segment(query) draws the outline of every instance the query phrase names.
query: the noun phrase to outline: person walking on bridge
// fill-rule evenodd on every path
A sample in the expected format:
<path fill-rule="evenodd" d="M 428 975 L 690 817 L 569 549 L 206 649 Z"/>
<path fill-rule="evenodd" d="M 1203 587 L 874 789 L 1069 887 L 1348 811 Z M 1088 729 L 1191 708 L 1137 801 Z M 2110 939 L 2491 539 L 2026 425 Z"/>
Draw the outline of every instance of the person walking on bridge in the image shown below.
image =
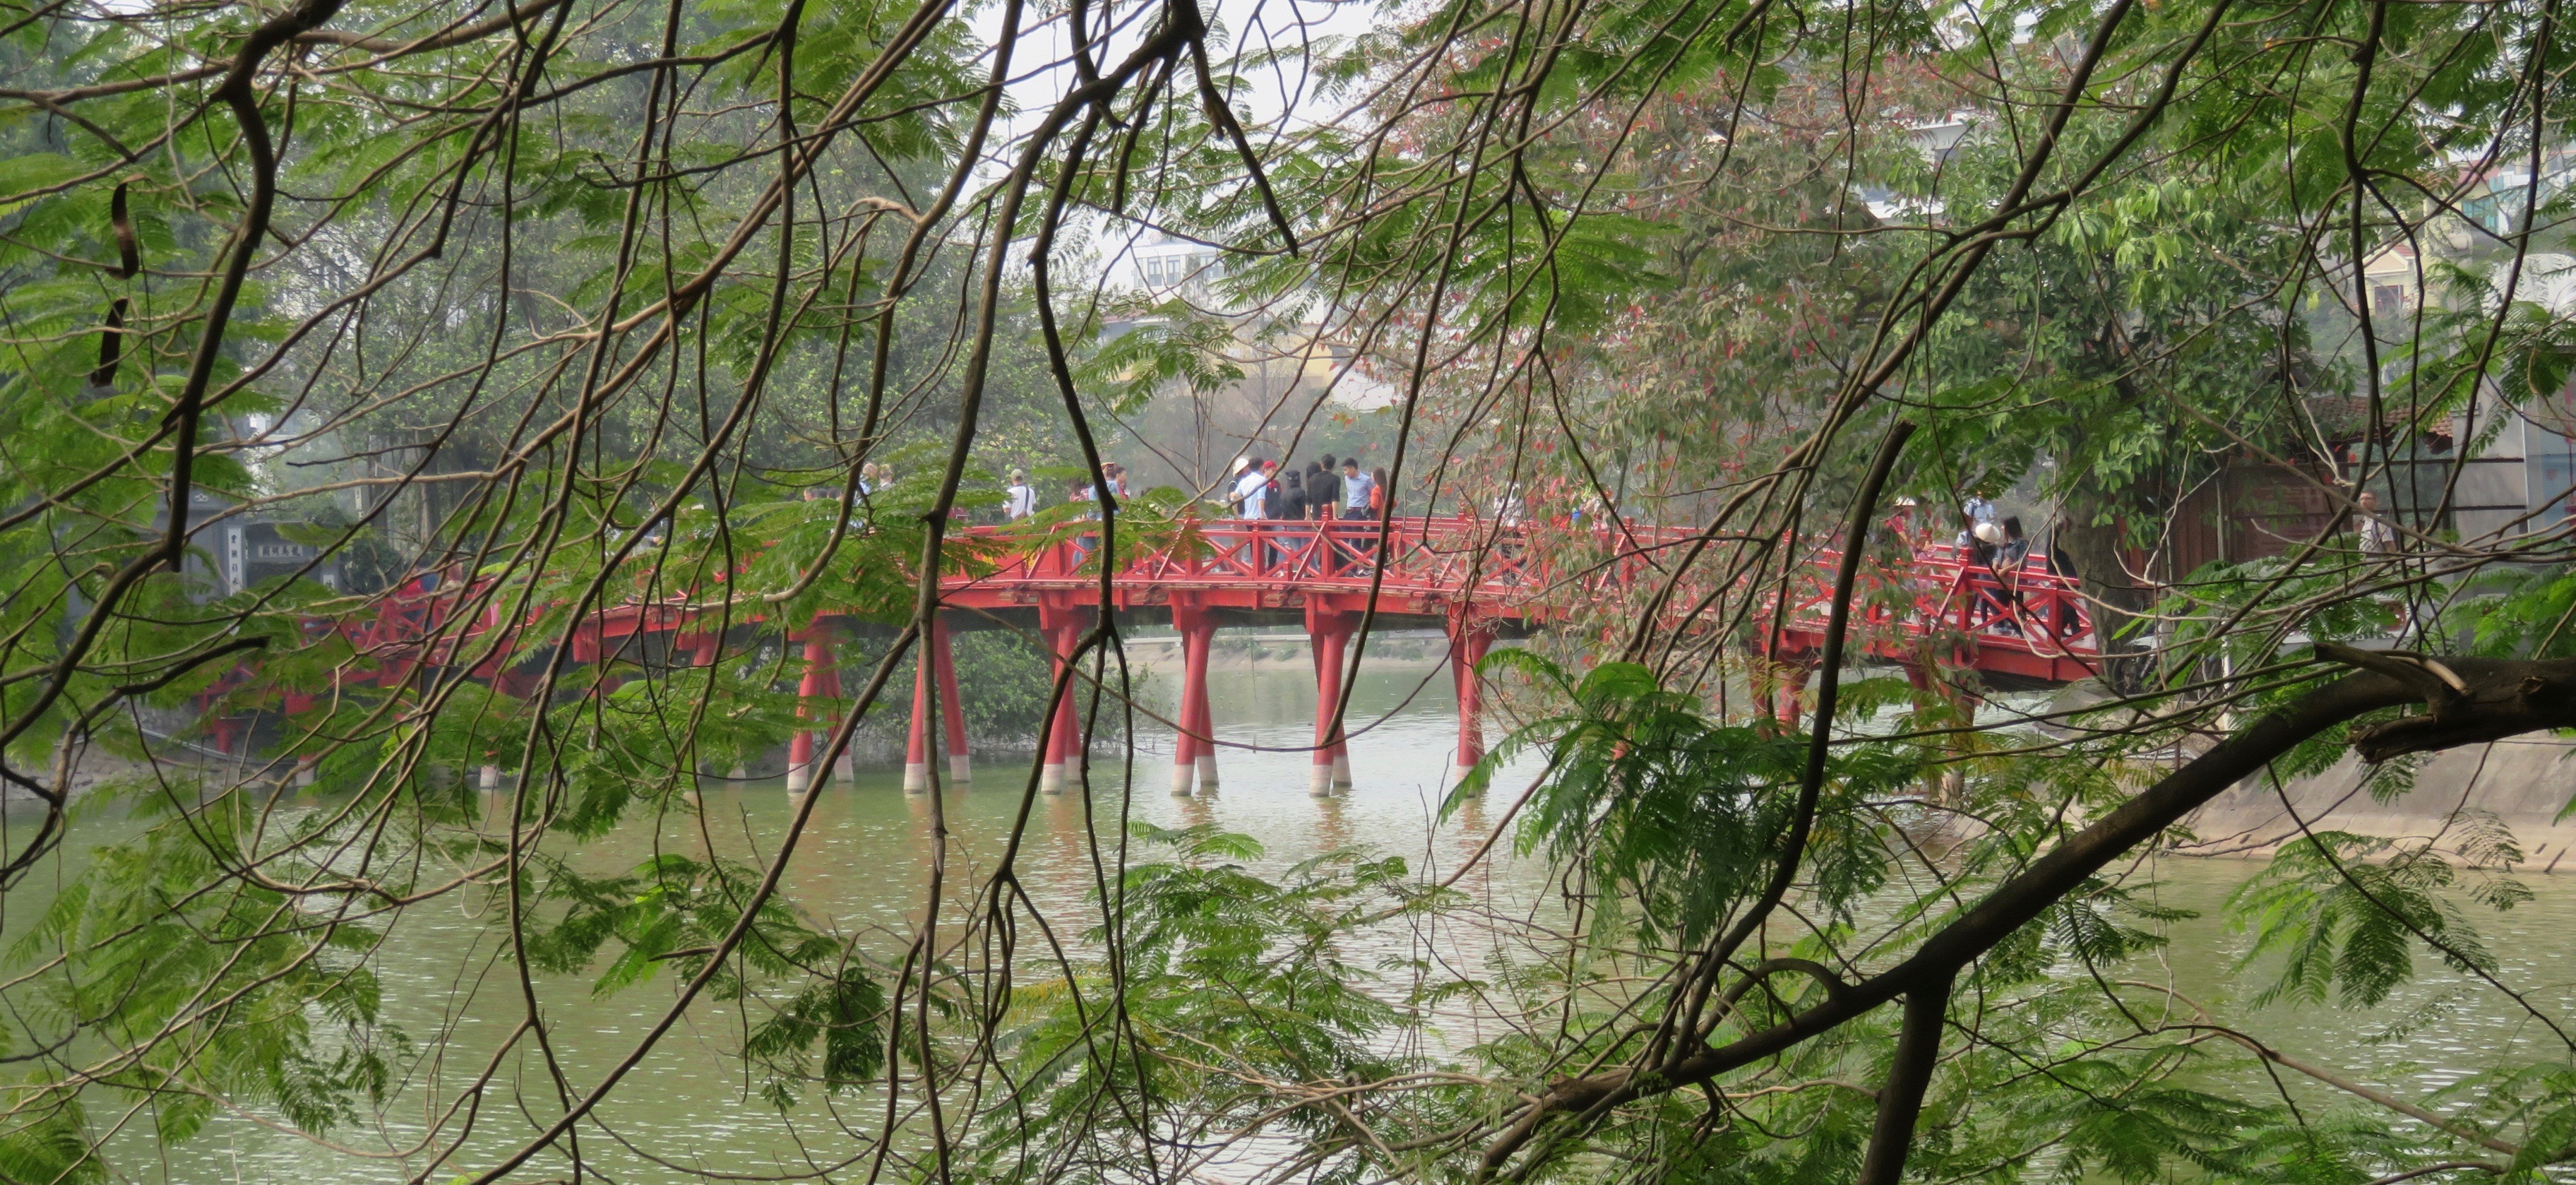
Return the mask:
<path fill-rule="evenodd" d="M 1257 525 L 1264 519 L 1268 475 L 1262 464 L 1247 457 L 1237 461 L 1235 481 L 1227 499 L 1237 518 L 1247 524 L 1246 533 L 1257 534 L 1261 528 Z M 1257 567 L 1264 556 L 1258 543 L 1238 549 L 1234 561 L 1246 567 Z"/>
<path fill-rule="evenodd" d="M 1303 521 L 1312 517 L 1312 508 L 1303 476 L 1295 471 L 1284 473 L 1274 508 L 1276 518 L 1285 521 Z"/>
<path fill-rule="evenodd" d="M 1015 468 L 1009 475 L 1009 483 L 1005 489 L 1005 514 L 1007 522 L 1019 522 L 1033 517 L 1036 507 L 1036 491 L 1030 484 L 1024 471 Z"/>
<path fill-rule="evenodd" d="M 2009 632 L 2020 633 L 2020 621 L 2024 618 L 2021 591 L 2022 574 L 2032 547 L 2018 516 L 2006 516 L 2001 521 L 2002 544 L 1997 548 L 1993 561 L 1993 569 L 2001 585 L 2008 619 L 2002 626 Z"/>
<path fill-rule="evenodd" d="M 1270 475 L 1264 463 L 1246 460 L 1239 468 L 1232 498 L 1238 517 L 1246 521 L 1259 521 L 1267 518 L 1266 507 Z"/>
<path fill-rule="evenodd" d="M 1293 470 L 1282 473 L 1275 503 L 1271 508 L 1280 524 L 1266 529 L 1283 535 L 1271 545 L 1271 563 L 1281 565 L 1295 565 L 1292 574 L 1303 574 L 1303 566 L 1298 559 L 1315 528 L 1307 521 L 1312 517 L 1313 509 L 1301 474 Z"/>
<path fill-rule="evenodd" d="M 1307 481 L 1309 499 L 1314 508 L 1313 517 L 1320 520 L 1337 519 L 1341 501 L 1341 492 L 1336 459 L 1333 454 L 1325 453 Z"/>
<path fill-rule="evenodd" d="M 1350 532 L 1341 542 L 1350 550 L 1349 563 L 1353 574 L 1365 575 L 1373 563 L 1378 546 L 1378 534 L 1374 527 L 1376 496 L 1374 480 L 1362 471 L 1357 458 L 1343 459 L 1339 485 L 1340 518 L 1368 524 Z"/>
<path fill-rule="evenodd" d="M 1375 480 L 1362 470 L 1356 457 L 1343 460 L 1340 481 L 1340 517 L 1347 519 L 1372 517 L 1377 504 Z"/>

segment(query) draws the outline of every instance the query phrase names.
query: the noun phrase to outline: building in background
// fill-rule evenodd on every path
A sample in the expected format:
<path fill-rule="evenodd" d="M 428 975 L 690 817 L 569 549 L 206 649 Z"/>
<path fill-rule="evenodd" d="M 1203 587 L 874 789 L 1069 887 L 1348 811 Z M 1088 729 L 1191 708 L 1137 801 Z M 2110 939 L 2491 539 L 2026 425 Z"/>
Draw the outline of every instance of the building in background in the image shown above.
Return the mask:
<path fill-rule="evenodd" d="M 2576 387 L 2546 397 L 2505 399 L 2491 378 L 2469 409 L 2411 432 L 2396 428 L 2371 441 L 2352 431 L 2330 440 L 2339 477 L 2349 485 L 2365 481 L 2400 522 L 2454 532 L 2463 541 L 2495 541 L 2556 528 L 2567 521 L 2576 495 Z M 2576 316 L 2576 237 L 2553 210 L 2576 179 L 2576 144 L 2543 155 L 2536 180 L 2528 160 L 2490 167 L 2467 186 L 2455 209 L 2432 218 L 2413 241 L 2393 244 L 2366 261 L 2362 277 L 2371 320 L 2382 343 L 2399 343 L 2448 312 L 2481 305 L 2492 311 L 2506 294 L 2562 320 Z M 2382 357 L 2382 421 L 2400 417 L 2410 396 L 2405 359 Z M 2517 241 L 2524 248 L 2519 269 L 2512 266 Z M 2469 286 L 2456 282 L 2461 275 L 2477 277 Z"/>

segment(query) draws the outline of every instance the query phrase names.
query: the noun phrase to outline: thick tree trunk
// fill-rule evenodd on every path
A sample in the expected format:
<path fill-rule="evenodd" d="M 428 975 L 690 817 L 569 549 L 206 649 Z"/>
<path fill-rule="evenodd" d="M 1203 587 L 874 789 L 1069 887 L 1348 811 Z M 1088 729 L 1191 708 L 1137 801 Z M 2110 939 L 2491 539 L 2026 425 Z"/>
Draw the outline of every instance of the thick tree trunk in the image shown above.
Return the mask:
<path fill-rule="evenodd" d="M 2073 563 L 2086 596 L 2095 603 L 2095 624 L 2105 650 L 2136 650 L 2135 643 L 2124 638 L 2129 621 L 2149 607 L 2153 591 L 2132 579 L 2123 564 L 2120 527 L 2116 522 L 2099 526 L 2079 525 L 2073 520 L 2091 515 L 2091 507 L 2072 507 L 2068 519 L 2057 528 L 2058 542 Z"/>

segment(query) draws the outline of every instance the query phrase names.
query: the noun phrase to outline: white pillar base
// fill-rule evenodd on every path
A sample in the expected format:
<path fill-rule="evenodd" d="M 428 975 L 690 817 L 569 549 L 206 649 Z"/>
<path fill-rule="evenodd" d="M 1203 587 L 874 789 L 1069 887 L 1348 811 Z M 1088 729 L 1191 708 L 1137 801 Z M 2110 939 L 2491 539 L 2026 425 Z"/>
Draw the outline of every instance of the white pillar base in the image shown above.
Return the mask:
<path fill-rule="evenodd" d="M 962 784 L 972 781 L 970 756 L 963 754 L 952 754 L 949 759 L 949 775 L 952 783 Z"/>
<path fill-rule="evenodd" d="M 737 784 L 746 782 L 751 779 L 746 766 L 739 765 L 732 767 L 727 777 L 729 781 Z"/>
<path fill-rule="evenodd" d="M 1063 793 L 1065 788 L 1065 765 L 1061 763 L 1050 763 L 1042 766 L 1039 783 L 1039 789 L 1041 793 L 1053 795 Z"/>
<path fill-rule="evenodd" d="M 315 765 L 308 763 L 300 766 L 293 777 L 293 784 L 299 787 L 310 787 L 316 784 L 318 780 L 318 771 Z"/>
<path fill-rule="evenodd" d="M 903 778 L 903 788 L 906 793 L 927 793 L 930 788 L 930 768 L 927 762 L 908 762 L 905 767 Z"/>
<path fill-rule="evenodd" d="M 1333 792 L 1332 765 L 1329 762 L 1310 766 L 1309 794 L 1315 797 L 1331 797 Z"/>
<path fill-rule="evenodd" d="M 1178 798 L 1187 798 L 1192 796 L 1192 785 L 1195 773 L 1195 762 L 1191 763 L 1176 763 L 1172 769 L 1171 796 Z"/>
<path fill-rule="evenodd" d="M 501 788 L 501 772 L 498 766 L 493 764 L 485 764 L 480 767 L 479 781 L 482 791 L 496 791 Z"/>
<path fill-rule="evenodd" d="M 1347 791 L 1354 785 L 1350 761 L 1346 754 L 1335 754 L 1332 769 L 1333 783 L 1337 790 Z"/>
<path fill-rule="evenodd" d="M 791 765 L 787 771 L 785 779 L 786 789 L 789 793 L 803 793 L 809 788 L 812 778 L 811 762 Z"/>
<path fill-rule="evenodd" d="M 1196 757 L 1198 783 L 1201 794 L 1215 791 L 1219 785 L 1218 769 L 1216 759 L 1212 753 L 1203 753 Z"/>

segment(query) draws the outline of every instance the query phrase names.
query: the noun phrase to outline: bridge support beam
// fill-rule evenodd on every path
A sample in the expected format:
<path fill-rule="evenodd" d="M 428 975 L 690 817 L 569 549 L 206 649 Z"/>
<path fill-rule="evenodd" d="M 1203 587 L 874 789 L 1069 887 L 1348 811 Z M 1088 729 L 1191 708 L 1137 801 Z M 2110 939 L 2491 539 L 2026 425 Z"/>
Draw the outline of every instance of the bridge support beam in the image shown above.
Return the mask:
<path fill-rule="evenodd" d="M 1814 656 L 1801 653 L 1776 666 L 1775 719 L 1794 730 L 1798 727 L 1805 709 L 1806 691 L 1815 663 Z"/>
<path fill-rule="evenodd" d="M 1451 650 L 1450 657 L 1458 707 L 1459 730 L 1456 763 L 1459 776 L 1481 760 L 1485 752 L 1481 721 L 1481 685 L 1475 669 L 1488 652 L 1494 633 L 1490 624 L 1474 620 L 1462 613 L 1451 616 L 1448 626 Z"/>
<path fill-rule="evenodd" d="M 962 783 L 970 779 L 969 760 L 949 635 L 943 620 L 935 616 L 917 651 L 915 689 L 907 744 L 904 789 L 913 794 L 931 790 L 931 762 L 938 747 L 931 737 L 934 729 L 945 734 L 951 781 Z M 935 692 L 939 714 L 934 717 L 932 700 Z"/>
<path fill-rule="evenodd" d="M 691 633 L 684 628 L 674 638 L 673 665 L 696 669 L 710 669 L 717 666 L 721 654 L 722 634 L 713 630 Z M 701 753 L 691 747 L 692 777 L 686 799 L 693 805 L 700 803 L 700 793 L 711 772 Z"/>
<path fill-rule="evenodd" d="M 942 618 L 933 620 L 932 654 L 936 665 L 936 688 L 946 727 L 950 777 L 953 783 L 963 784 L 971 781 L 970 751 L 955 667 L 950 634 Z"/>
<path fill-rule="evenodd" d="M 799 685 L 797 715 L 810 726 L 796 732 L 791 740 L 785 788 L 791 793 L 806 792 L 829 778 L 829 771 L 818 769 L 816 748 L 828 735 L 828 724 L 819 700 L 825 697 L 837 698 L 840 690 L 834 660 L 834 648 L 824 627 L 817 625 L 803 634 L 805 669 Z"/>
<path fill-rule="evenodd" d="M 933 747 L 929 735 L 933 725 L 933 691 L 936 679 L 936 666 L 929 637 L 924 636 L 915 650 L 916 672 L 909 723 L 902 786 L 906 793 L 927 793 L 931 788 L 930 760 Z"/>
<path fill-rule="evenodd" d="M 1043 739 L 1039 789 L 1042 793 L 1061 794 L 1065 788 L 1067 764 L 1078 764 L 1086 748 L 1076 709 L 1080 679 L 1067 677 L 1069 667 L 1080 644 L 1084 615 L 1070 597 L 1044 596 L 1039 605 L 1040 628 L 1050 650 L 1055 675 L 1064 685 L 1065 693 L 1056 703 Z"/>
<path fill-rule="evenodd" d="M 1358 613 L 1321 607 L 1311 597 L 1305 610 L 1316 674 L 1317 704 L 1309 790 L 1314 797 L 1331 797 L 1337 785 L 1348 786 L 1346 741 L 1339 717 L 1348 642 L 1358 624 Z"/>
<path fill-rule="evenodd" d="M 1215 623 L 1212 612 L 1176 597 L 1171 606 L 1172 623 L 1182 642 L 1184 672 L 1177 721 L 1171 794 L 1176 797 L 1190 797 L 1194 777 L 1201 792 L 1214 792 L 1218 781 L 1208 697 L 1207 677 Z"/>

